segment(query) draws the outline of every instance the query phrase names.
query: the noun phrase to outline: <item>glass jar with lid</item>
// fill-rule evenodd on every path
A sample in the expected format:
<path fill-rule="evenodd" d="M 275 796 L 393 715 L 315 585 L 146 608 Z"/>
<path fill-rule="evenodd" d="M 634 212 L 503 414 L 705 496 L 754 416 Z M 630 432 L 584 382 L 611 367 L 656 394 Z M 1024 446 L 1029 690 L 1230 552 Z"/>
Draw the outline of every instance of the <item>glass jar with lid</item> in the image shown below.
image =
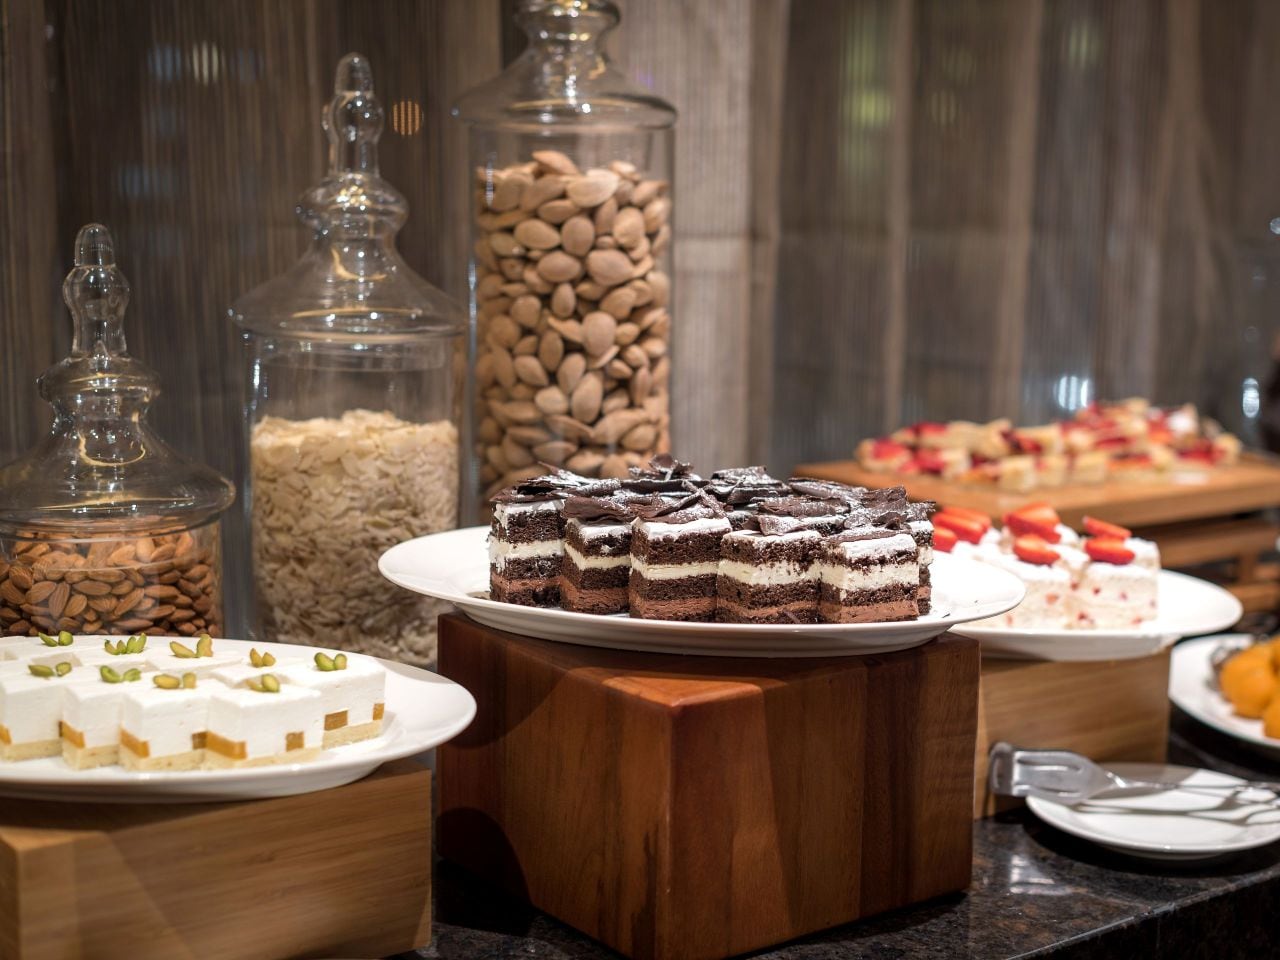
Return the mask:
<path fill-rule="evenodd" d="M 463 312 L 459 306 L 412 271 L 395 248 L 395 236 L 407 218 L 405 198 L 379 175 L 376 151 L 384 120 L 367 59 L 351 53 L 337 67 L 334 92 L 321 120 L 329 141 L 329 173 L 301 198 L 296 213 L 313 234 L 310 246 L 293 268 L 242 296 L 229 311 L 243 343 L 247 474 L 241 482 L 250 535 L 254 588 L 247 632 L 256 639 L 341 647 L 422 664 L 434 659 L 435 606 L 393 586 L 378 574 L 380 553 L 400 540 L 457 526 L 459 480 L 459 424 L 465 357 Z"/>
<path fill-rule="evenodd" d="M 669 447 L 671 184 L 675 111 L 668 103 L 630 84 L 605 55 L 605 36 L 619 21 L 618 9 L 606 0 L 521 0 L 517 19 L 530 38 L 528 47 L 500 76 L 460 97 L 452 112 L 468 124 L 474 205 L 472 313 L 474 323 L 476 447 L 480 488 L 486 494 L 559 465 L 589 476 L 621 476 Z"/>
<path fill-rule="evenodd" d="M 122 319 L 129 299 L 128 281 L 116 265 L 112 239 L 105 226 L 89 224 L 76 239 L 75 264 L 62 286 L 75 324 L 70 355 L 41 374 L 37 381 L 41 397 L 55 408 L 51 431 L 28 453 L 0 468 L 0 632 L 11 636 L 66 631 L 76 635 L 131 634 L 186 636 L 223 633 L 219 517 L 235 498 L 233 484 L 209 468 L 180 457 L 148 426 L 147 410 L 160 391 L 157 374 L 128 353 Z"/>

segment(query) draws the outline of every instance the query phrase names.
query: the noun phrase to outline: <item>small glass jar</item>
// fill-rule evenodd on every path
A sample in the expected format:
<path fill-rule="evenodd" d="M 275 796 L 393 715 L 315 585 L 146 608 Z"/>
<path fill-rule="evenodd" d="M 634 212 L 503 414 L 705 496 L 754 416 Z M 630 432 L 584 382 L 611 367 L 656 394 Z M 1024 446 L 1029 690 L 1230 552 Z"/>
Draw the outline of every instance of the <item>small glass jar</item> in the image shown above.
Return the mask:
<path fill-rule="evenodd" d="M 314 233 L 310 246 L 291 270 L 243 295 L 230 310 L 244 348 L 247 475 L 240 479 L 252 545 L 254 587 L 247 633 L 257 639 L 333 646 L 424 664 L 433 661 L 436 606 L 383 580 L 376 565 L 382 552 L 399 541 L 457 526 L 459 481 L 459 426 L 465 358 L 462 308 L 409 269 L 395 247 L 395 236 L 407 217 L 405 198 L 379 175 L 376 148 L 384 124 L 368 61 L 351 53 L 337 67 L 334 96 L 322 115 L 329 144 L 329 175 L 298 202 L 297 215 Z"/>
<path fill-rule="evenodd" d="M 505 486 L 546 471 L 546 465 L 564 466 L 586 476 L 619 477 L 669 447 L 671 184 L 675 111 L 669 104 L 631 85 L 611 64 L 604 50 L 605 35 L 620 21 L 616 6 L 603 0 L 522 0 L 518 17 L 530 45 L 500 76 L 462 96 L 452 112 L 468 124 L 475 208 L 471 307 L 475 342 L 476 453 L 479 484 L 485 498 Z"/>
<path fill-rule="evenodd" d="M 234 486 L 211 469 L 181 458 L 148 426 L 146 413 L 159 391 L 158 375 L 128 354 L 122 322 L 130 287 L 115 263 L 112 238 L 106 228 L 92 223 L 81 230 L 76 240 L 75 265 L 63 284 L 63 296 L 75 319 L 71 354 L 37 378 L 40 394 L 56 411 L 51 430 L 31 451 L 0 469 L 0 632 L 13 636 L 66 630 L 74 634 L 220 635 L 223 631 L 219 516 L 234 500 Z"/>

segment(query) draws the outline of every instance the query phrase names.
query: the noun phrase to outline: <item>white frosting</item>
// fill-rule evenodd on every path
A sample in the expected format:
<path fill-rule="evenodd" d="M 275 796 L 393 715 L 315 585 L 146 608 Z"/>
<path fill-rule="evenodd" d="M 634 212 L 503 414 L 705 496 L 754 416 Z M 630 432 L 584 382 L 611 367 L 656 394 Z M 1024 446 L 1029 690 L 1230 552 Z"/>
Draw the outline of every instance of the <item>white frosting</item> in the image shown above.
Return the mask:
<path fill-rule="evenodd" d="M 648 580 L 668 580 L 717 574 L 719 565 L 718 559 L 697 563 L 667 564 L 649 564 L 637 557 L 631 557 L 632 569 Z"/>
<path fill-rule="evenodd" d="M 923 546 L 918 548 L 918 561 L 921 566 L 928 566 L 933 562 L 934 550 L 933 546 Z"/>
<path fill-rule="evenodd" d="M 102 666 L 108 666 L 120 673 L 130 669 L 148 670 L 148 656 L 147 652 L 130 654 L 111 654 L 101 647 L 95 649 L 90 647 L 76 653 L 75 658 L 81 664 L 95 672 Z"/>
<path fill-rule="evenodd" d="M 1134 565 L 1157 571 L 1161 568 L 1160 555 L 1158 545 L 1154 542 L 1139 538 L 1132 537 L 1125 540 L 1125 546 L 1135 554 Z"/>
<path fill-rule="evenodd" d="M 491 564 L 499 570 L 503 569 L 508 561 L 519 559 L 550 558 L 562 556 L 563 552 L 563 539 L 533 541 L 524 543 L 511 543 L 493 538 L 489 538 L 489 556 Z"/>
<path fill-rule="evenodd" d="M 684 523 L 665 523 L 653 520 L 639 520 L 638 526 L 650 540 L 669 539 L 692 533 L 709 533 L 722 532 L 727 533 L 732 529 L 728 519 L 723 517 L 712 517 L 695 519 Z"/>
<path fill-rule="evenodd" d="M 719 574 L 752 586 L 774 586 L 813 581 L 818 578 L 811 564 L 803 564 L 792 561 L 785 561 L 758 564 L 726 559 L 720 559 L 718 570 Z"/>
<path fill-rule="evenodd" d="M 44 678 L 32 676 L 29 671 L 0 677 L 0 724 L 7 728 L 13 744 L 58 739 L 59 733 L 58 724 L 62 715 L 63 691 L 68 687 L 96 679 L 96 675 L 79 668 L 73 668 L 71 672 L 62 677 Z"/>
<path fill-rule="evenodd" d="M 820 562 L 814 564 L 813 570 L 822 583 L 830 585 L 845 593 L 867 590 L 872 590 L 895 586 L 919 586 L 919 566 L 914 560 L 906 562 L 874 564 L 864 569 L 854 569 L 843 565 Z"/>
<path fill-rule="evenodd" d="M 513 515 L 523 515 L 546 512 L 557 512 L 562 508 L 564 501 L 560 499 L 520 503 L 494 503 L 493 514 L 499 530 L 507 528 L 509 518 Z"/>
<path fill-rule="evenodd" d="M 322 743 L 324 724 L 321 695 L 315 690 L 293 684 L 281 686 L 279 692 L 269 693 L 243 688 L 215 688 L 210 695 L 207 728 L 209 732 L 233 743 L 245 743 L 246 759 L 273 756 L 286 753 L 286 736 L 291 733 L 303 733 L 303 748 L 318 748 Z"/>
<path fill-rule="evenodd" d="M 372 722 L 374 706 L 378 703 L 385 703 L 385 670 L 373 659 L 348 653 L 346 670 L 322 671 L 312 662 L 296 664 L 285 669 L 278 674 L 285 682 L 315 690 L 321 698 L 321 710 L 324 715 L 346 711 L 349 726 Z"/>
<path fill-rule="evenodd" d="M 564 546 L 565 553 L 578 569 L 615 569 L 621 567 L 629 567 L 632 561 L 629 552 L 616 556 L 585 556 L 567 542 Z"/>
<path fill-rule="evenodd" d="M 166 673 L 179 677 L 186 673 L 194 673 L 198 677 L 209 677 L 214 670 L 240 663 L 243 656 L 235 654 L 215 654 L 209 657 L 183 658 L 175 655 L 167 649 L 153 651 L 149 650 L 145 653 L 147 667 L 157 672 Z M 194 647 L 194 641 L 189 638 L 183 638 L 181 642 L 190 647 Z"/>
<path fill-rule="evenodd" d="M 149 677 L 141 680 L 124 683 L 108 683 L 99 679 L 97 683 L 85 683 L 68 687 L 63 691 L 62 718 L 66 724 L 82 735 L 85 748 L 118 745 L 121 722 L 121 709 L 126 692 L 136 683 L 150 683 Z"/>
<path fill-rule="evenodd" d="M 883 557 L 910 551 L 914 554 L 918 553 L 914 539 L 908 534 L 903 533 L 890 536 L 840 542 L 833 544 L 849 560 L 857 559 Z"/>
<path fill-rule="evenodd" d="M 212 682 L 192 689 L 163 689 L 155 687 L 148 677 L 136 684 L 130 684 L 123 701 L 121 712 L 121 728 L 137 740 L 148 743 L 150 758 L 186 753 L 193 751 L 192 734 L 205 732 L 207 728 L 208 710 L 211 688 L 218 686 Z"/>
<path fill-rule="evenodd" d="M 631 523 L 603 524 L 590 524 L 572 520 L 570 522 L 583 540 L 591 540 L 609 536 L 625 536 L 631 527 Z"/>

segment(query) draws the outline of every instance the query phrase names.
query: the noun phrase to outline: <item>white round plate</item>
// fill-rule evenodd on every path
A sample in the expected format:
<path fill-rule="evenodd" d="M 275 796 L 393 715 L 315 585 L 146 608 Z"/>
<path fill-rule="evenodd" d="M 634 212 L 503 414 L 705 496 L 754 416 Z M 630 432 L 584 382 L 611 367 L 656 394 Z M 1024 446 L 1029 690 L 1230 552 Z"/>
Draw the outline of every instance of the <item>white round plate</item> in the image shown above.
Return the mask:
<path fill-rule="evenodd" d="M 1197 639 L 1177 645 L 1172 652 L 1169 685 L 1170 698 L 1175 705 L 1198 721 L 1246 744 L 1251 748 L 1274 758 L 1280 758 L 1280 740 L 1267 737 L 1263 732 L 1263 721 L 1240 717 L 1234 713 L 1230 704 L 1213 685 L 1212 651 L 1222 642 L 1234 639 L 1250 639 L 1243 635 L 1221 635 Z"/>
<path fill-rule="evenodd" d="M 377 738 L 325 750 L 314 761 L 239 769 L 141 772 L 127 771 L 116 765 L 80 771 L 68 767 L 60 757 L 0 764 L 0 796 L 62 801 L 181 803 L 239 800 L 294 795 L 332 788 L 363 778 L 386 762 L 422 753 L 454 737 L 469 725 L 477 709 L 471 693 L 451 680 L 422 669 L 380 660 L 387 671 L 384 728 Z M 296 654 L 309 648 L 292 645 L 218 639 L 217 652 L 257 650 Z"/>
<path fill-rule="evenodd" d="M 485 527 L 473 527 L 412 539 L 389 549 L 378 562 L 381 573 L 400 587 L 453 603 L 481 624 L 535 638 L 592 646 L 645 652 L 744 657 L 799 657 L 861 655 L 898 650 L 922 644 L 956 624 L 1004 612 L 1020 602 L 1025 588 L 1012 574 L 972 561 L 937 555 L 931 570 L 933 612 L 915 621 L 850 624 L 751 624 L 697 623 L 635 619 L 622 615 L 605 616 L 509 604 L 488 599 L 489 571 Z"/>
<path fill-rule="evenodd" d="M 1214 771 L 1178 766 L 1144 763 L 1108 764 L 1110 770 L 1126 778 L 1179 782 L 1185 789 L 1170 791 L 1100 797 L 1070 806 L 1028 797 L 1028 806 L 1041 820 L 1062 831 L 1128 855 L 1167 861 L 1203 860 L 1266 845 L 1280 839 L 1280 808 L 1265 802 L 1222 804 L 1221 796 L 1193 791 L 1196 785 L 1241 784 L 1241 779 Z"/>
<path fill-rule="evenodd" d="M 1099 661 L 1141 658 L 1161 651 L 1180 638 L 1219 631 L 1234 625 L 1244 613 L 1240 601 L 1228 591 L 1212 583 L 1176 572 L 1160 570 L 1157 582 L 1159 615 L 1153 620 L 1133 629 L 1062 630 L 969 625 L 954 629 L 956 633 L 980 640 L 984 656 L 1003 659 L 1033 659 L 1053 661 Z"/>

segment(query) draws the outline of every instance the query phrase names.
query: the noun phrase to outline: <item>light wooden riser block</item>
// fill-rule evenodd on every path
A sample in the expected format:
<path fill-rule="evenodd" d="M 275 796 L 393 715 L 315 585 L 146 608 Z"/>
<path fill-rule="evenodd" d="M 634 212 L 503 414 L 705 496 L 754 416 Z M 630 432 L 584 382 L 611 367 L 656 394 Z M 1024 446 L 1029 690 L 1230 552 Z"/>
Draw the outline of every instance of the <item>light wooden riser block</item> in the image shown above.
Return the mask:
<path fill-rule="evenodd" d="M 971 876 L 973 749 L 977 721 L 978 655 L 974 641 L 950 636 L 913 650 L 876 656 L 809 660 L 729 659 L 636 654 L 526 639 L 449 615 L 440 621 L 439 671 L 473 691 L 480 708 L 471 728 L 439 751 L 439 851 L 447 857 L 631 957 L 691 960 L 731 956 L 967 887 Z"/>
<path fill-rule="evenodd" d="M 0 958 L 15 960 L 278 960 L 299 957 L 381 957 L 426 944 L 430 940 L 431 852 L 430 772 L 419 764 L 401 760 L 354 784 L 318 793 L 240 803 L 161 805 L 69 804 L 0 799 Z"/>
<path fill-rule="evenodd" d="M 1017 805 L 1021 801 L 992 797 L 987 790 L 987 756 L 990 745 L 1003 740 L 1025 748 L 1073 750 L 1098 761 L 1165 761 L 1169 722 L 1168 689 L 1169 651 L 1142 659 L 1073 663 L 983 659 L 976 762 L 975 818 Z"/>

